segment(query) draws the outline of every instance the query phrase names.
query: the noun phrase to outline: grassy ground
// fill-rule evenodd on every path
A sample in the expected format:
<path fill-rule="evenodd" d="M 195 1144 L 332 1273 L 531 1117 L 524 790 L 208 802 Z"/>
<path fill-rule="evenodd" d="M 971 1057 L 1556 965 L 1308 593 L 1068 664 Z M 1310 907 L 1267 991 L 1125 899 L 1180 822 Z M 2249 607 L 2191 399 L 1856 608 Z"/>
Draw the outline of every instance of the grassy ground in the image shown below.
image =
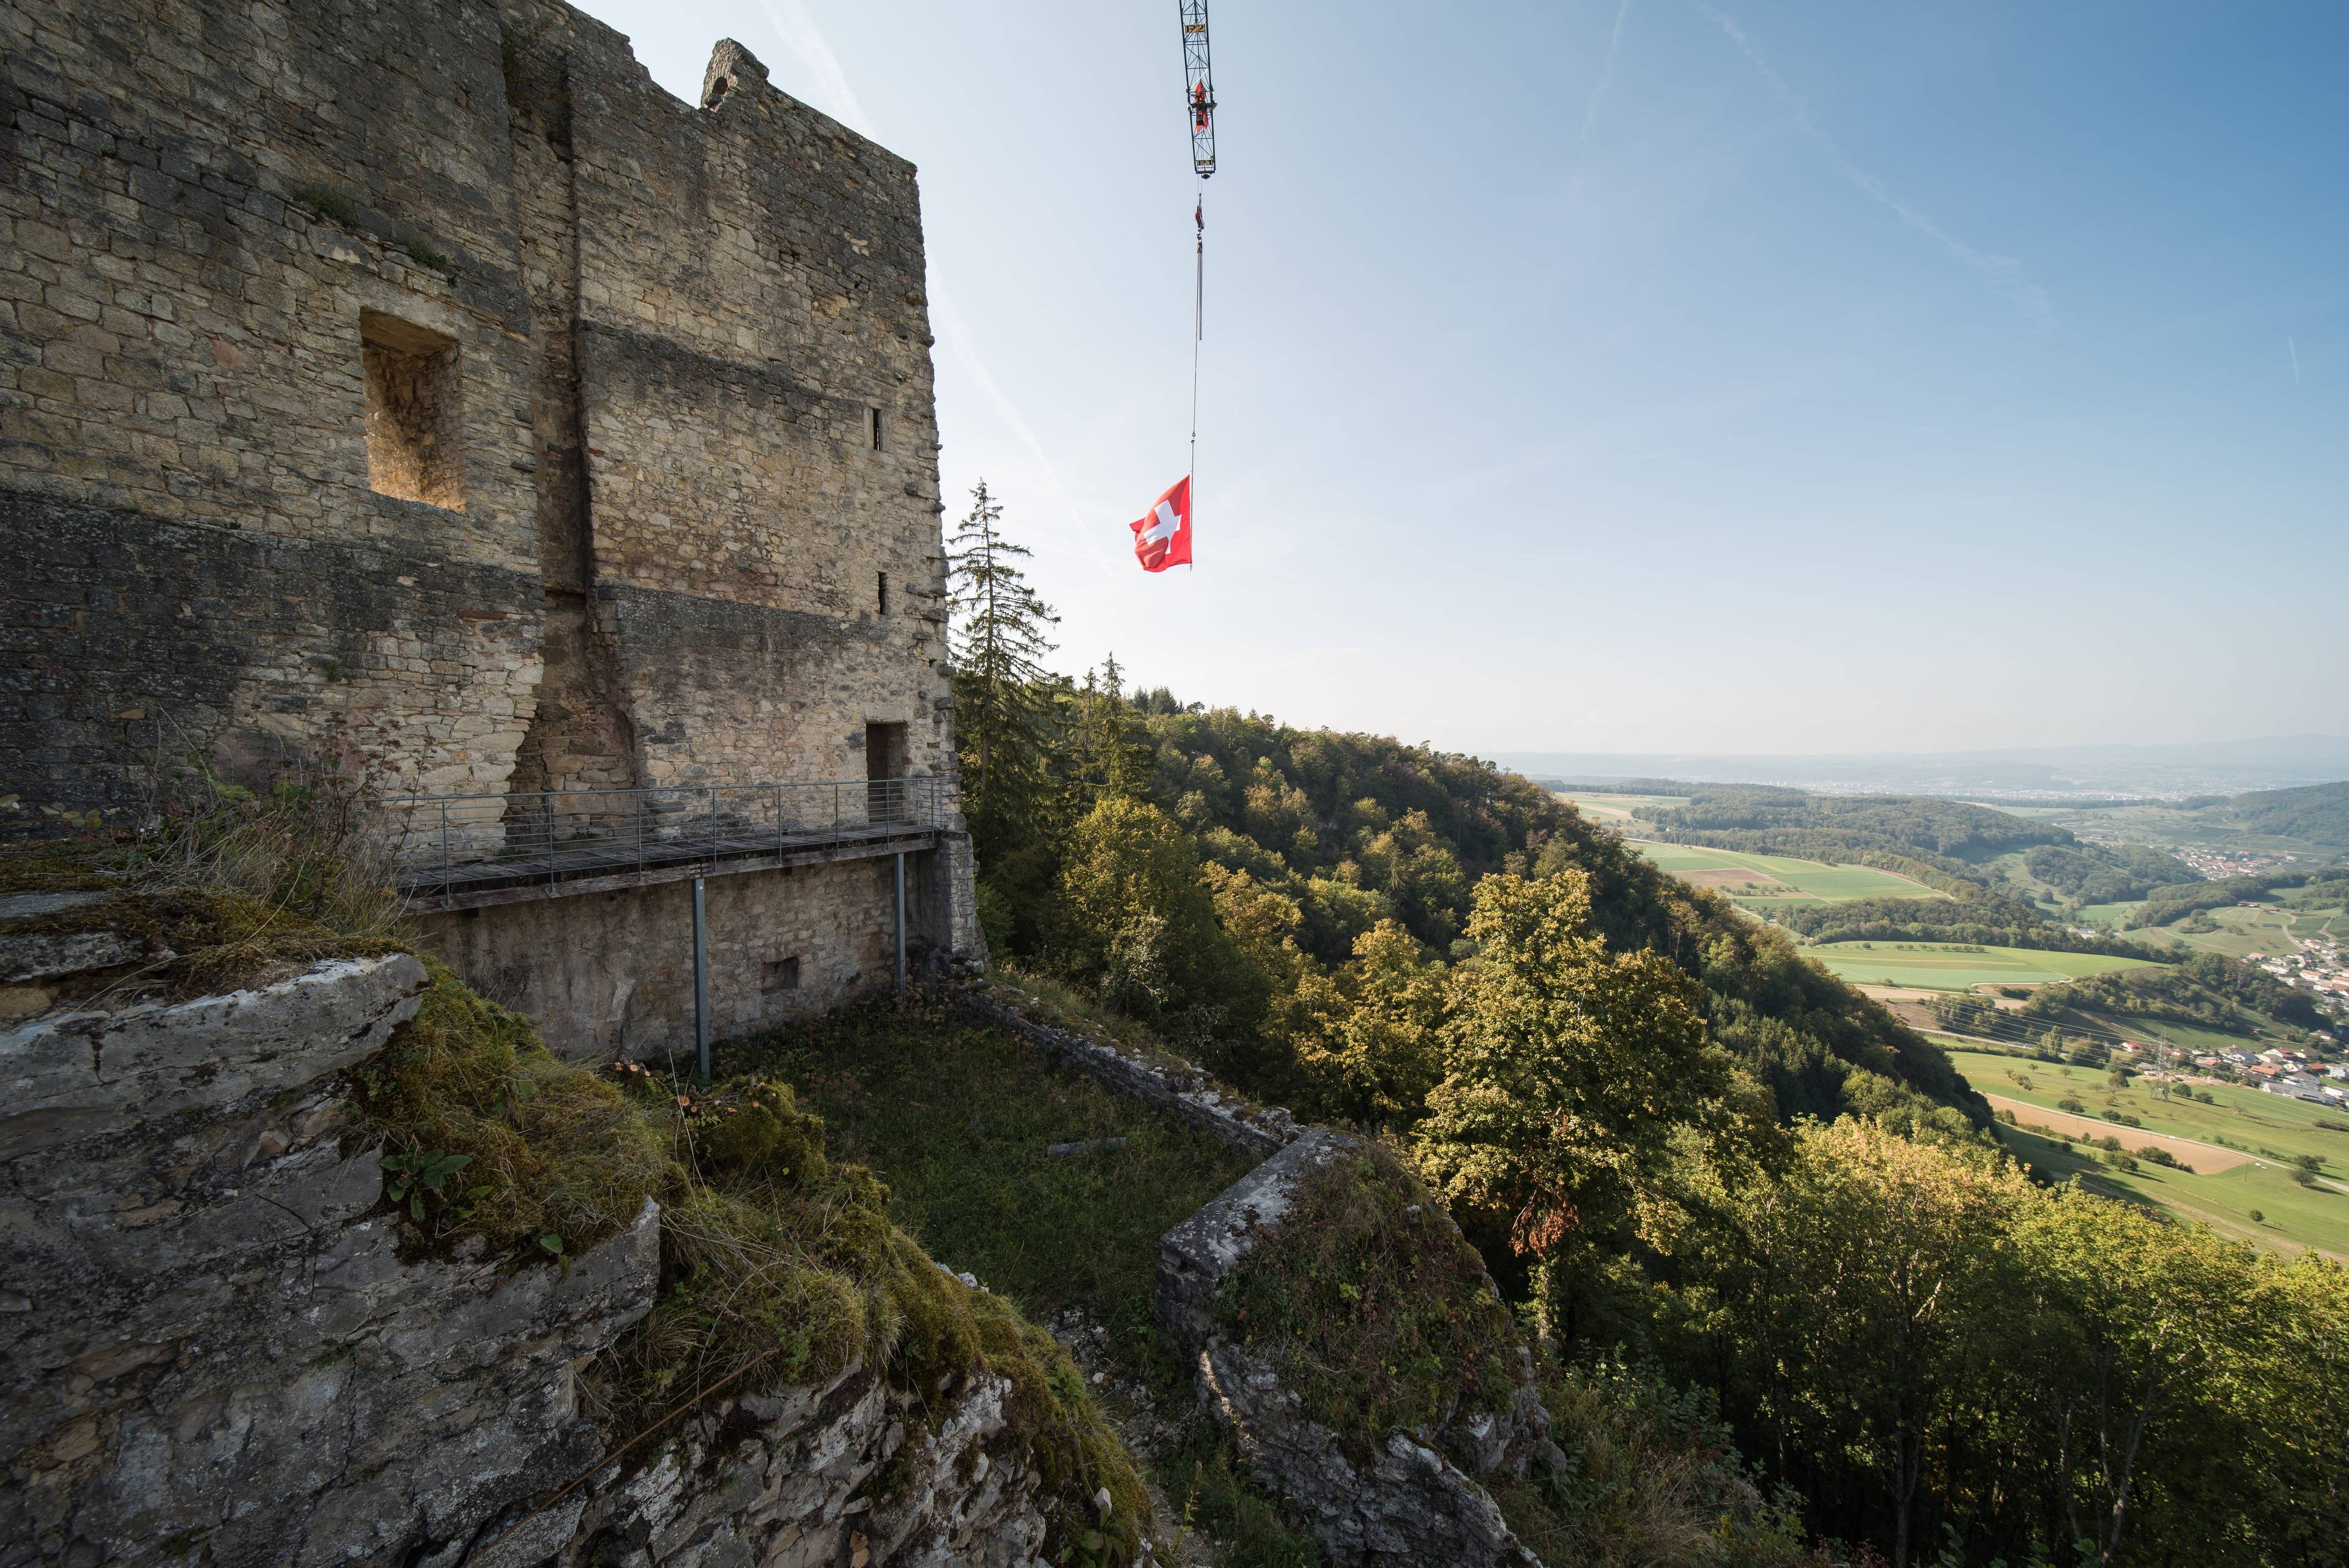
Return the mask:
<path fill-rule="evenodd" d="M 2135 1174 L 2097 1167 L 2098 1179 L 2116 1190 L 2208 1222 L 2220 1231 L 2271 1246 L 2313 1246 L 2337 1255 L 2349 1255 L 2349 1114 L 2230 1085 L 2195 1085 L 2196 1094 L 2209 1093 L 2213 1105 L 2162 1097 L 2142 1080 L 2114 1091 L 2101 1070 L 1954 1048 L 1951 1060 L 1978 1089 L 2053 1110 L 2067 1096 L 2100 1120 L 2107 1109 L 2136 1117 L 2143 1131 L 2171 1135 L 2250 1154 L 2251 1162 L 2201 1176 L 2142 1163 Z M 2315 1155 L 2323 1164 L 2319 1186 L 2302 1186 L 2287 1163 L 2297 1155 Z M 2114 1123 L 2109 1131 L 2132 1150 L 2144 1141 L 2134 1127 Z M 2017 1143 L 2017 1128 L 2001 1128 L 2010 1147 L 2023 1154 Z M 2025 1155 L 2060 1177 L 2069 1170 Z"/>
<path fill-rule="evenodd" d="M 1631 846 L 1665 871 L 1718 889 L 1745 904 L 1764 907 L 1839 902 L 1868 898 L 1945 897 L 1932 888 L 1895 873 L 1856 865 L 1837 866 L 1797 858 L 1635 840 Z"/>
<path fill-rule="evenodd" d="M 1879 941 L 1832 943 L 1806 948 L 1804 952 L 1846 981 L 1960 992 L 1984 983 L 2046 984 L 2109 971 L 2145 966 L 2142 960 L 2000 947 L 1969 947 L 1953 944 Z"/>
<path fill-rule="evenodd" d="M 1149 1344 L 1159 1235 L 1237 1179 L 1254 1162 L 1215 1138 L 1110 1095 L 1089 1080 L 1049 1068 L 1033 1050 L 998 1032 L 935 1012 L 881 1007 L 857 1010 L 728 1050 L 726 1071 L 762 1070 L 788 1080 L 827 1125 L 832 1158 L 871 1166 L 889 1186 L 889 1214 L 936 1259 L 1009 1295 L 1033 1318 L 1078 1306 L 1095 1315 L 1133 1355 Z M 1050 1158 L 1050 1145 L 1121 1138 L 1124 1146 Z"/>
<path fill-rule="evenodd" d="M 969 1272 L 1040 1322 L 1068 1308 L 1081 1311 L 1104 1329 L 1118 1385 L 1140 1384 L 1164 1406 L 1189 1410 L 1188 1374 L 1158 1349 L 1152 1316 L 1159 1235 L 1236 1181 L 1255 1161 L 1213 1138 L 1050 1066 L 1038 1053 L 1002 1033 L 934 1012 L 873 1006 L 720 1050 L 722 1072 L 762 1071 L 788 1079 L 827 1124 L 831 1158 L 869 1165 L 886 1184 L 888 1214 L 941 1263 Z M 1284 1524 L 1278 1509 L 1246 1478 L 1227 1440 L 1204 1418 L 1154 1463 L 1160 1493 L 1174 1521 L 1205 1537 L 1205 1554 L 1222 1568 L 1307 1568 L 1322 1561 L 1316 1542 Z M 1125 1145 L 1053 1158 L 1045 1152 L 1051 1144 L 1119 1138 Z M 1088 1009 L 1069 1019 L 1072 1025 L 1096 1022 Z"/>

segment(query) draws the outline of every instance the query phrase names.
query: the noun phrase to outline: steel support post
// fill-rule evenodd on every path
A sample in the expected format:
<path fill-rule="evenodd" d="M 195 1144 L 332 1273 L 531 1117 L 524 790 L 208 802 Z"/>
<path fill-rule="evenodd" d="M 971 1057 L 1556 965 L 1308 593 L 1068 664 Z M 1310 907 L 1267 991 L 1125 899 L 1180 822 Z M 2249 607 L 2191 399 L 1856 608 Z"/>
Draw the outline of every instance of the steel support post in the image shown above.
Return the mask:
<path fill-rule="evenodd" d="M 905 918 L 905 853 L 901 850 L 894 855 L 895 942 L 895 950 L 896 998 L 901 1004 L 905 1002 L 906 984 L 906 922 Z"/>
<path fill-rule="evenodd" d="M 697 1041 L 699 1077 L 704 1085 L 709 1084 L 711 1075 L 704 877 L 696 876 L 692 887 L 692 930 Z"/>

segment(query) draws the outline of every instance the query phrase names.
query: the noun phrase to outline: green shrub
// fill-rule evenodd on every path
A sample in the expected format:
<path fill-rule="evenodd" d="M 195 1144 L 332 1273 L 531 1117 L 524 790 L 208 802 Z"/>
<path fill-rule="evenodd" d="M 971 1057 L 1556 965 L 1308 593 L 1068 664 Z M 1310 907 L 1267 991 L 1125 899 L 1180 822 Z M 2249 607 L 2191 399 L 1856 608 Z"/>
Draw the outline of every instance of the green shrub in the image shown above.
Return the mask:
<path fill-rule="evenodd" d="M 1547 1358 L 1539 1366 L 1539 1381 L 1557 1441 L 1568 1453 L 1568 1471 L 1547 1487 L 1544 1516 L 1528 1520 L 1505 1482 L 1495 1490 L 1522 1540 L 1550 1568 L 1625 1564 L 1737 1564 L 1758 1568 L 1821 1564 L 1837 1560 L 1806 1552 L 1798 1500 L 1788 1490 L 1766 1501 L 1748 1473 L 1708 1394 L 1673 1387 L 1658 1371 L 1607 1357 L 1587 1365 L 1564 1365 Z"/>

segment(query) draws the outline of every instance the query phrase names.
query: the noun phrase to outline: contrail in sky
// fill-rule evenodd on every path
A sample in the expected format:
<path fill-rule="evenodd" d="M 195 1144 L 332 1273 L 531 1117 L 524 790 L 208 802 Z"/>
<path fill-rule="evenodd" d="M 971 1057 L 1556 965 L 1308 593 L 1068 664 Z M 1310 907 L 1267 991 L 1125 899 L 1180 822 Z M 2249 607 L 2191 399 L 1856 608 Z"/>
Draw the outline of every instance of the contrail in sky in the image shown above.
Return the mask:
<path fill-rule="evenodd" d="M 1800 128 L 1826 152 L 1842 178 L 1920 233 L 1940 244 L 1953 259 L 1984 275 L 1997 292 L 2013 300 L 2021 310 L 2045 327 L 2054 313 L 2044 290 L 2025 278 L 2020 259 L 1980 252 L 1942 230 L 1927 216 L 1894 195 L 1882 181 L 1853 162 L 1837 143 L 1814 119 L 1806 102 L 1777 74 L 1734 20 L 1707 4 L 1695 7 L 1717 25 L 1767 82 Z"/>
<path fill-rule="evenodd" d="M 2287 341 L 2290 353 L 2295 387 L 2301 385 L 2300 369 L 2297 362 L 2296 345 L 2292 337 L 2288 337 Z"/>
<path fill-rule="evenodd" d="M 1040 440 L 979 356 L 966 324 L 946 293 L 933 284 L 930 290 L 933 322 L 940 337 L 955 352 L 1007 426 L 1033 458 L 1059 503 L 1067 510 L 1073 534 L 1097 566 L 1106 573 L 1113 565 L 1097 537 L 1100 531 L 1090 524 L 1070 493 Z"/>
<path fill-rule="evenodd" d="M 844 69 L 802 0 L 761 0 L 761 8 L 780 39 L 814 73 L 818 96 L 823 100 L 818 107 L 868 136 L 877 132 L 850 85 Z"/>
<path fill-rule="evenodd" d="M 1598 119 L 1615 69 L 1631 0 L 1622 0 L 1610 36 L 1610 39 L 1600 78 L 1588 101 L 1581 130 L 1581 140 L 1587 140 Z"/>
<path fill-rule="evenodd" d="M 1033 430 L 996 379 L 978 351 L 967 325 L 946 293 L 933 284 L 929 290 L 933 324 L 940 339 L 961 362 L 1007 427 L 1035 461 L 1058 502 L 1068 511 L 1073 532 L 1097 566 L 1106 573 L 1112 564 Z M 873 119 L 864 109 L 836 54 L 802 0 L 761 0 L 761 5 L 779 38 L 813 73 L 820 109 L 867 135 L 876 134 Z"/>

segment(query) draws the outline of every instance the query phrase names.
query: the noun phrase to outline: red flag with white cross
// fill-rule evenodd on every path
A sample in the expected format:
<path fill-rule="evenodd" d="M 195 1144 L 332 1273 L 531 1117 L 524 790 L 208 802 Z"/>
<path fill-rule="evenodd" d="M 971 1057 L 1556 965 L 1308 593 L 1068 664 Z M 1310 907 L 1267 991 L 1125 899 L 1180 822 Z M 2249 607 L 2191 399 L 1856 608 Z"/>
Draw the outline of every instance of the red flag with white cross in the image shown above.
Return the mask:
<path fill-rule="evenodd" d="M 1187 565 L 1192 563 L 1192 528 L 1190 480 L 1187 475 L 1165 491 L 1143 517 L 1129 524 L 1135 535 L 1134 551 L 1139 562 L 1146 572 L 1157 573 L 1175 565 Z"/>

